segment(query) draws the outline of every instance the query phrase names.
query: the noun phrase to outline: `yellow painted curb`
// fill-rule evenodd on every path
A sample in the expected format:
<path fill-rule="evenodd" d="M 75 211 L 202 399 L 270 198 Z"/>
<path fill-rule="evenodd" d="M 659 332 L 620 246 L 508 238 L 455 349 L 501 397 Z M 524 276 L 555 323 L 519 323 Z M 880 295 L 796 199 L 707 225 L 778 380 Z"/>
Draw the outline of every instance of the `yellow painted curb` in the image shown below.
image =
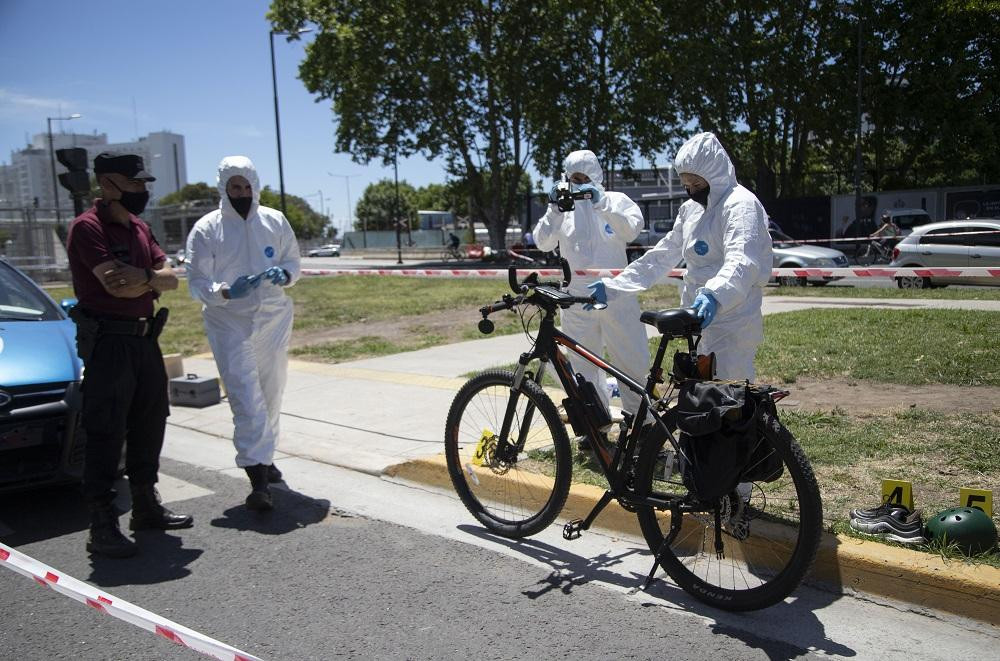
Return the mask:
<path fill-rule="evenodd" d="M 908 603 L 923 609 L 939 610 L 1000 626 L 1000 569 L 984 565 L 973 565 L 955 560 L 948 560 L 929 554 L 841 535 L 824 534 L 811 577 L 847 592 L 861 592 L 878 595 Z M 432 457 L 416 459 L 387 467 L 382 475 L 451 490 L 452 486 L 444 454 Z M 573 484 L 560 518 L 585 518 L 605 490 L 589 485 Z M 623 534 L 642 537 L 636 516 L 613 502 L 599 516 L 595 526 Z"/>

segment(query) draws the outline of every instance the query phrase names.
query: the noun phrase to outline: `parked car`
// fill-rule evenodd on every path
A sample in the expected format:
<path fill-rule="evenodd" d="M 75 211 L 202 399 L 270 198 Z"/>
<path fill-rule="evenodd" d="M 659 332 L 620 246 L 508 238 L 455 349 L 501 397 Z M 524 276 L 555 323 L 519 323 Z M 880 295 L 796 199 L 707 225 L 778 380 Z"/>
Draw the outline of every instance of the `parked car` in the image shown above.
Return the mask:
<path fill-rule="evenodd" d="M 848 259 L 844 253 L 838 250 L 814 245 L 806 245 L 797 242 L 772 224 L 769 228 L 773 246 L 773 267 L 778 268 L 793 268 L 797 267 L 810 268 L 840 268 L 848 266 Z M 792 275 L 776 278 L 779 284 L 785 286 L 804 286 L 808 283 L 818 286 L 824 286 L 830 282 L 842 279 L 838 276 L 818 276 L 800 277 Z"/>
<path fill-rule="evenodd" d="M 310 257 L 340 257 L 340 251 L 341 246 L 338 244 L 327 244 L 314 249 L 309 250 L 307 254 Z"/>
<path fill-rule="evenodd" d="M 648 229 L 641 230 L 639 236 L 626 247 L 627 262 L 631 262 L 640 257 L 645 253 L 647 248 L 654 246 L 672 229 L 674 222 L 673 218 L 668 220 L 652 220 Z"/>
<path fill-rule="evenodd" d="M 82 475 L 85 441 L 80 426 L 82 364 L 76 353 L 75 325 L 65 313 L 76 301 L 69 298 L 59 306 L 26 275 L 0 259 L 0 492 L 79 480 Z"/>
<path fill-rule="evenodd" d="M 890 267 L 1000 267 L 1000 219 L 976 219 L 940 222 L 918 226 L 895 246 Z M 922 288 L 941 287 L 952 284 L 1000 286 L 1000 279 L 989 277 L 948 277 L 944 276 L 922 277 L 896 277 L 897 286 L 901 288 Z"/>
<path fill-rule="evenodd" d="M 910 234 L 917 227 L 922 226 L 934 222 L 926 210 L 919 209 L 889 209 L 888 211 L 893 223 L 899 227 L 903 236 Z M 876 225 L 880 224 L 877 220 Z"/>

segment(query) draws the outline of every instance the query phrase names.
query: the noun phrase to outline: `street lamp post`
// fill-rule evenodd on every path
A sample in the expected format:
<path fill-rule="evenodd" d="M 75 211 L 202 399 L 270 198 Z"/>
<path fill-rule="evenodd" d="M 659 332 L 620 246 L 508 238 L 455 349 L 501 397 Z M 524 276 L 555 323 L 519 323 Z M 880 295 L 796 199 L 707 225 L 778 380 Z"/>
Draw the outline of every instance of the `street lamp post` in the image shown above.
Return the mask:
<path fill-rule="evenodd" d="M 855 175 L 854 179 L 855 195 L 855 218 L 860 220 L 861 206 L 861 187 L 862 153 L 861 139 L 862 127 L 862 104 L 863 48 L 863 31 L 859 3 L 855 3 L 857 30 L 857 56 L 858 60 L 857 79 L 856 139 L 855 150 Z"/>
<path fill-rule="evenodd" d="M 279 108 L 276 81 L 276 74 L 275 59 L 273 37 L 277 34 L 286 35 L 287 33 L 280 31 L 269 30 L 269 35 L 272 76 L 277 147 L 279 175 L 281 210 L 283 214 L 286 213 L 285 192 L 283 174 L 283 168 L 280 133 Z M 311 27 L 294 32 L 297 35 L 311 31 Z"/>
<path fill-rule="evenodd" d="M 58 182 L 56 176 L 54 150 L 54 143 L 51 125 L 52 120 L 70 120 L 82 117 L 79 113 L 74 113 L 67 117 L 47 117 L 47 128 L 49 147 L 51 172 L 55 207 L 57 223 L 61 224 L 61 214 L 58 196 Z"/>
<path fill-rule="evenodd" d="M 395 212 L 396 237 L 397 245 L 397 264 L 402 265 L 401 250 L 401 226 L 399 198 L 398 165 L 398 152 L 394 150 L 394 169 L 395 191 L 395 204 L 394 202 Z"/>
<path fill-rule="evenodd" d="M 348 214 L 348 222 L 347 231 L 353 229 L 352 207 L 349 182 L 350 178 L 361 176 L 357 174 L 345 175 L 332 173 L 328 171 L 328 175 L 332 177 L 342 177 L 345 181 L 347 194 Z M 363 247 L 367 248 L 366 233 L 366 220 L 363 220 Z"/>

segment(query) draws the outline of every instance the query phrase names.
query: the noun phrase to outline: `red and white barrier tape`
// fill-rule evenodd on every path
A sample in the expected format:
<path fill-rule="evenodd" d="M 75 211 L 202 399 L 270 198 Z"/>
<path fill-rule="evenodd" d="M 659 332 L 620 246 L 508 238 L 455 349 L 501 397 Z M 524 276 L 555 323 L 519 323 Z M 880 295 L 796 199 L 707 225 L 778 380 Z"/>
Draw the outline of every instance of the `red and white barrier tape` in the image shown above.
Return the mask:
<path fill-rule="evenodd" d="M 1000 268 L 977 267 L 961 268 L 938 267 L 934 268 L 920 268 L 841 267 L 837 268 L 772 268 L 772 276 L 824 277 L 894 278 L 899 277 L 987 277 L 1000 278 Z M 507 278 L 507 269 L 302 269 L 302 275 L 315 276 L 378 275 L 408 277 L 465 278 Z M 586 269 L 572 272 L 578 276 L 613 277 L 621 273 L 623 269 Z M 522 273 L 537 272 L 540 277 L 562 277 L 562 271 L 558 269 L 543 269 L 517 268 Z M 686 269 L 672 269 L 669 277 L 683 277 Z"/>
<path fill-rule="evenodd" d="M 834 238 L 814 239 L 796 239 L 789 237 L 787 240 L 783 239 L 776 239 L 774 243 L 819 244 L 844 243 L 860 243 L 872 241 L 899 241 L 906 237 L 901 235 L 899 236 L 883 236 L 873 237 L 867 236 Z M 988 234 L 999 234 L 1000 230 L 979 229 L 974 231 L 964 232 L 958 232 L 934 234 L 933 238 L 959 236 L 968 236 Z M 649 250 L 655 246 L 634 245 L 630 245 L 630 249 L 640 249 Z"/>
<path fill-rule="evenodd" d="M 34 580 L 38 584 L 67 596 L 104 614 L 113 616 L 175 643 L 216 659 L 227 661 L 261 661 L 259 658 L 218 641 L 97 589 L 83 582 L 61 573 L 6 545 L 0 543 L 0 565 Z"/>

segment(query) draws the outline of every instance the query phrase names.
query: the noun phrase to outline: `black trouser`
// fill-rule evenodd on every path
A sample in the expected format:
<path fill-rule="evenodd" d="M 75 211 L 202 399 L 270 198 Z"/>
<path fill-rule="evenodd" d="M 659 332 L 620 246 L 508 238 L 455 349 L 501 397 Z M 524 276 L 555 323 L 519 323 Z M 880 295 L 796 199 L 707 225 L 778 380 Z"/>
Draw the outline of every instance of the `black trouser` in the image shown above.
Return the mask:
<path fill-rule="evenodd" d="M 97 340 L 91 358 L 86 362 L 83 385 L 83 408 L 82 423 L 87 435 L 84 471 L 84 494 L 92 508 L 108 506 L 117 494 L 113 488 L 124 442 L 127 440 L 126 473 L 133 485 L 151 485 L 156 482 L 167 417 L 169 413 L 166 371 L 158 343 L 155 338 L 103 333 Z"/>

